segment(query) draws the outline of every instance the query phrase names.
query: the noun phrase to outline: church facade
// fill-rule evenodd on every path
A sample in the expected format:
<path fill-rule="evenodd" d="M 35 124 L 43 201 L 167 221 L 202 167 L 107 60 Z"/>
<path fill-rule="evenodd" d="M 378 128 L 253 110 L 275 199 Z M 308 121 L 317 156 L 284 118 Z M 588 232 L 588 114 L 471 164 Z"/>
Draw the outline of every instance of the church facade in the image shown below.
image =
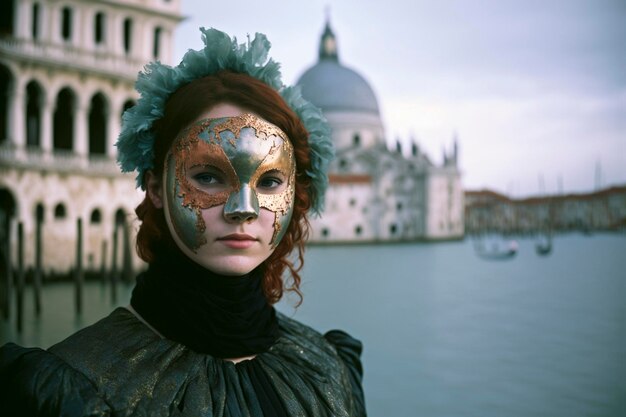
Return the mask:
<path fill-rule="evenodd" d="M 326 208 L 321 218 L 312 219 L 312 240 L 319 243 L 342 242 L 375 242 L 454 239 L 462 238 L 464 234 L 464 195 L 458 164 L 458 151 L 456 137 L 451 149 L 444 154 L 444 162 L 440 165 L 433 164 L 428 156 L 420 151 L 418 144 L 413 142 L 409 152 L 403 152 L 399 143 L 394 150 L 388 147 L 376 97 L 368 82 L 355 71 L 342 65 L 339 60 L 336 38 L 328 23 L 321 37 L 318 63 L 304 72 L 298 81 L 304 96 L 322 109 L 331 126 L 333 139 L 336 149 L 336 158 L 330 168 L 330 185 L 326 198 Z"/>
<path fill-rule="evenodd" d="M 135 189 L 134 176 L 121 174 L 115 162 L 116 150 L 114 145 L 121 128 L 121 114 L 137 99 L 134 84 L 138 71 L 149 61 L 156 59 L 170 63 L 173 51 L 173 33 L 180 20 L 180 0 L 111 0 L 106 2 L 93 0 L 7 0 L 2 2 L 0 13 L 0 191 L 0 235 L 2 267 L 6 267 L 9 247 L 14 268 L 18 263 L 16 246 L 21 235 L 24 267 L 31 268 L 39 262 L 46 273 L 65 273 L 76 264 L 76 244 L 79 231 L 83 245 L 83 267 L 87 270 L 100 270 L 140 264 L 132 249 L 134 209 L 142 197 Z"/>

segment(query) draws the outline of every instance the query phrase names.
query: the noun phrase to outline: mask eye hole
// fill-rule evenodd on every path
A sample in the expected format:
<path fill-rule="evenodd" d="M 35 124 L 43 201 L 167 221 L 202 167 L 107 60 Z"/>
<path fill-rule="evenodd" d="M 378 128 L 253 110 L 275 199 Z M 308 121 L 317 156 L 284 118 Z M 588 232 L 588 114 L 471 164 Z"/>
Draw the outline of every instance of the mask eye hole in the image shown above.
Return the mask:
<path fill-rule="evenodd" d="M 219 169 L 213 166 L 193 166 L 188 171 L 188 178 L 193 185 L 200 190 L 213 193 L 223 191 L 229 187 L 226 180 L 226 175 Z"/>
<path fill-rule="evenodd" d="M 282 192 L 286 187 L 287 183 L 287 179 L 285 175 L 281 172 L 277 170 L 273 170 L 265 173 L 260 177 L 256 185 L 257 191 L 264 194 L 274 194 Z"/>

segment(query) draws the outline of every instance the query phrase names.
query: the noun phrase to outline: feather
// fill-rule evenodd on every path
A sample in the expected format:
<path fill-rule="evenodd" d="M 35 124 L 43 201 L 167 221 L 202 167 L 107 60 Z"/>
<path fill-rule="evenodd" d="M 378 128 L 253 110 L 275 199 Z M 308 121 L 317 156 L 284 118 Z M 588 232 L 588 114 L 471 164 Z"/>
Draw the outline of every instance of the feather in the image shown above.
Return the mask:
<path fill-rule="evenodd" d="M 252 40 L 248 38 L 246 43 L 238 44 L 236 38 L 231 38 L 225 33 L 212 28 L 200 28 L 204 48 L 198 51 L 190 49 L 186 52 L 178 66 L 174 67 L 155 62 L 149 64 L 139 73 L 135 88 L 141 94 L 137 104 L 126 111 L 122 118 L 122 129 L 116 145 L 118 149 L 118 163 L 123 172 L 137 171 L 137 186 L 144 189 L 143 178 L 145 172 L 153 168 L 155 135 L 152 129 L 153 123 L 163 117 L 165 105 L 170 95 L 182 86 L 194 80 L 226 69 L 247 74 L 258 79 L 279 92 L 287 104 L 298 116 L 302 121 L 309 134 L 311 168 L 307 173 L 311 179 L 310 195 L 312 203 L 311 212 L 319 215 L 323 209 L 325 192 L 328 185 L 327 168 L 334 155 L 334 151 L 329 127 L 320 110 L 302 97 L 299 87 L 287 87 L 283 85 L 279 64 L 267 56 L 272 45 L 264 34 L 256 33 Z"/>

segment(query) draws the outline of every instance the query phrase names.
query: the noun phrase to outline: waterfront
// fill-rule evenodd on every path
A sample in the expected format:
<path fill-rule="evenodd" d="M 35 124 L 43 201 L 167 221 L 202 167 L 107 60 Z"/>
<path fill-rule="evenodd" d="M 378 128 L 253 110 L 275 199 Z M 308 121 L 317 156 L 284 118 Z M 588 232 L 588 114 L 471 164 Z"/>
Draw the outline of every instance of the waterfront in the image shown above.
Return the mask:
<path fill-rule="evenodd" d="M 521 416 L 618 416 L 626 413 L 626 236 L 601 234 L 588 237 L 572 234 L 554 238 L 554 252 L 548 257 L 536 256 L 531 239 L 520 240 L 520 251 L 514 259 L 503 261 L 484 261 L 473 254 L 472 241 L 371 246 L 309 247 L 303 281 L 304 303 L 295 313 L 289 302 L 281 302 L 280 310 L 322 331 L 340 327 L 364 342 L 365 389 L 369 416 Z M 111 308 L 109 290 L 97 283 L 86 286 L 84 315 L 79 321 L 73 317 L 73 292 L 70 284 L 50 285 L 45 288 L 44 315 L 39 321 L 27 316 L 23 336 L 19 339 L 6 323 L 0 325 L 1 341 L 16 340 L 27 345 L 49 346 L 71 332 L 74 326 L 90 324 Z M 121 285 L 118 296 L 121 304 L 127 303 L 130 289 Z M 26 310 L 32 312 L 32 293 L 26 292 Z"/>

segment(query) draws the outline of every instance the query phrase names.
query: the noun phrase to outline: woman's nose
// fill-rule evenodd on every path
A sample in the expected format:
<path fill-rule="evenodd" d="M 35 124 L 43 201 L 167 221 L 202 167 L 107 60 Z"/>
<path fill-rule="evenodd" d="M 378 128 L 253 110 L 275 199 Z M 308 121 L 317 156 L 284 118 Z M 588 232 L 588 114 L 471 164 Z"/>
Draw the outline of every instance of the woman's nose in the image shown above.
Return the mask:
<path fill-rule="evenodd" d="M 256 193 L 249 185 L 243 184 L 238 191 L 231 193 L 224 207 L 224 216 L 227 221 L 232 222 L 247 222 L 258 218 L 259 212 L 259 205 Z"/>

